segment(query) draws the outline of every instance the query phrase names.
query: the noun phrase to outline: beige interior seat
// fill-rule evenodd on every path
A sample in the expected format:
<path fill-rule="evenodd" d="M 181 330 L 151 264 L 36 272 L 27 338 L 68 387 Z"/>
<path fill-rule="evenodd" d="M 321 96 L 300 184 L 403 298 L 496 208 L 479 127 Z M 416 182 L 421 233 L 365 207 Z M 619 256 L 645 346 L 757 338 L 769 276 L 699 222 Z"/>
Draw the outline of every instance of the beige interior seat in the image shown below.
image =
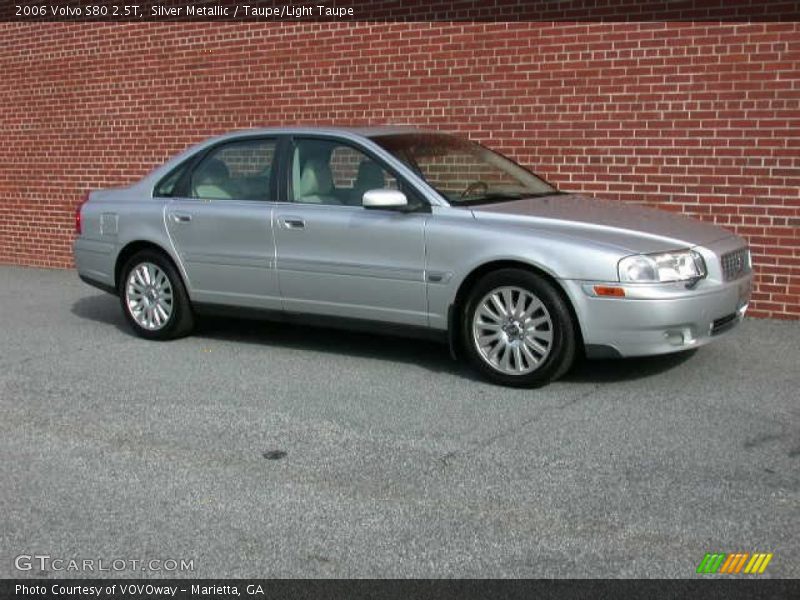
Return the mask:
<path fill-rule="evenodd" d="M 196 198 L 211 199 L 232 199 L 230 175 L 227 165 L 222 160 L 216 159 L 211 159 L 197 170 L 194 177 L 194 190 Z"/>
<path fill-rule="evenodd" d="M 335 197 L 332 173 L 328 162 L 320 158 L 313 157 L 306 160 L 299 178 L 293 178 L 295 202 L 322 204 L 341 204 L 340 200 Z M 297 173 L 298 155 L 296 150 L 293 171 Z"/>

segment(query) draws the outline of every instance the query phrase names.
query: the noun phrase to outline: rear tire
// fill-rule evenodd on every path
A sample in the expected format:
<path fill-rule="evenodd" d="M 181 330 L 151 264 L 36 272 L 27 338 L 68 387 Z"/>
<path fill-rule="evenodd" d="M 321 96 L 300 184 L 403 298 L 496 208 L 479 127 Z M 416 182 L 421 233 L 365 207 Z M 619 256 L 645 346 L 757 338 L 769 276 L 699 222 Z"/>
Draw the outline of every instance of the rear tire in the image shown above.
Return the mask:
<path fill-rule="evenodd" d="M 526 269 L 506 268 L 487 274 L 471 290 L 464 307 L 461 324 L 462 346 L 472 366 L 488 380 L 502 385 L 516 387 L 536 387 L 553 381 L 564 375 L 572 365 L 577 351 L 576 327 L 566 302 L 550 282 Z"/>
<path fill-rule="evenodd" d="M 119 295 L 123 312 L 128 322 L 138 336 L 151 340 L 167 340 L 179 338 L 189 334 L 194 327 L 194 317 L 191 305 L 180 275 L 171 260 L 160 252 L 152 250 L 143 250 L 133 255 L 123 267 L 119 286 Z"/>

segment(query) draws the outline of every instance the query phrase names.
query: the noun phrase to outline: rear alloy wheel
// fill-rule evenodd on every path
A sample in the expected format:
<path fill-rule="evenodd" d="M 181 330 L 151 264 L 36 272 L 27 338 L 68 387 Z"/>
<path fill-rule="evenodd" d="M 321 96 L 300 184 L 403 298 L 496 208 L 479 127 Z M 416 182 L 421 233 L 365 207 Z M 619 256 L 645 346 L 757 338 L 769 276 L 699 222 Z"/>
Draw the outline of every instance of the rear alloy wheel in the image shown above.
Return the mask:
<path fill-rule="evenodd" d="M 503 269 L 485 276 L 473 289 L 467 301 L 462 327 L 464 346 L 473 365 L 490 380 L 504 385 L 526 387 L 541 385 L 560 377 L 570 368 L 575 356 L 575 328 L 566 303 L 550 283 L 530 272 L 520 269 Z"/>
<path fill-rule="evenodd" d="M 135 254 L 125 265 L 120 283 L 120 297 L 126 318 L 138 335 L 147 339 L 160 340 L 173 339 L 187 334 L 193 327 L 193 317 L 191 307 L 181 279 L 172 263 L 158 252 L 147 250 Z"/>

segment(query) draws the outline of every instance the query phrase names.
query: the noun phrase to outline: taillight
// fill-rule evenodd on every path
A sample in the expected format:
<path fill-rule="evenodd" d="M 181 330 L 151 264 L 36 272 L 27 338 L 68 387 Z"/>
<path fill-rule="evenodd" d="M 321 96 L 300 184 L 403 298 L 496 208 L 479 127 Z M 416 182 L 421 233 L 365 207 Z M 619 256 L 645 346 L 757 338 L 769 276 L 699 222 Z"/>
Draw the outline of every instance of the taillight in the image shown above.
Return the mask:
<path fill-rule="evenodd" d="M 86 192 L 81 201 L 76 208 L 75 215 L 75 233 L 80 236 L 82 232 L 82 223 L 81 210 L 83 206 L 89 199 L 89 192 Z"/>

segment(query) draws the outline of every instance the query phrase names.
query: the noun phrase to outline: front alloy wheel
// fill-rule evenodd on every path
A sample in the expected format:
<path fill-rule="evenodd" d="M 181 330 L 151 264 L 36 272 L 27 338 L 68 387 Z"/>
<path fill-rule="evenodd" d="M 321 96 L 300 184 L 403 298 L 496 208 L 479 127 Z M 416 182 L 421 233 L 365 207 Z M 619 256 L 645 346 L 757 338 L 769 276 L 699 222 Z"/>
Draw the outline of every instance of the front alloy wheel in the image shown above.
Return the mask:
<path fill-rule="evenodd" d="M 523 269 L 509 268 L 489 273 L 478 282 L 467 298 L 462 320 L 463 346 L 473 366 L 491 381 L 505 385 L 521 387 L 534 387 L 556 379 L 565 373 L 573 363 L 577 346 L 575 325 L 565 300 L 552 283 L 532 272 Z"/>
<path fill-rule="evenodd" d="M 472 328 L 473 340 L 484 361 L 501 373 L 508 375 L 522 375 L 530 373 L 540 367 L 549 355 L 553 340 L 553 324 L 549 312 L 541 300 L 530 291 L 517 287 L 510 286 L 494 289 L 482 298 L 474 315 Z"/>

